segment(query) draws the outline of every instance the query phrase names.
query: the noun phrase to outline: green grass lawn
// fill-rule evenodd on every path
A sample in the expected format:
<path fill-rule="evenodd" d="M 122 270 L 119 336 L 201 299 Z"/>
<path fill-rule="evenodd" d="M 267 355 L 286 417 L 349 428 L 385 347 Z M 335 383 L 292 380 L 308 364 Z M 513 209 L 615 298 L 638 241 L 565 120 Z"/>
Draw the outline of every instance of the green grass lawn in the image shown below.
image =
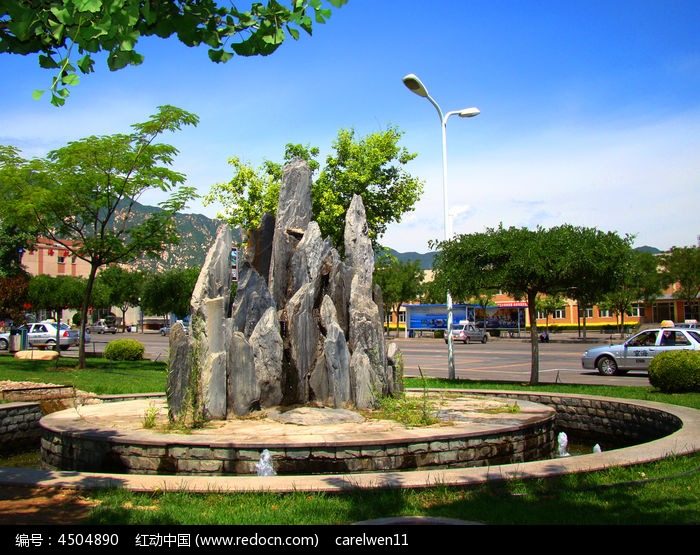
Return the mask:
<path fill-rule="evenodd" d="M 78 359 L 69 357 L 61 357 L 53 361 L 18 360 L 10 356 L 0 356 L 0 380 L 27 381 L 60 385 L 70 385 L 80 390 L 97 394 L 142 393 L 165 392 L 167 375 L 167 366 L 165 362 L 155 362 L 148 360 L 136 361 L 113 361 L 102 358 L 87 358 L 87 369 L 78 370 Z"/>
<path fill-rule="evenodd" d="M 166 492 L 136 493 L 124 490 L 98 490 L 85 493 L 96 504 L 85 524 L 346 524 L 369 519 L 402 516 L 427 516 L 458 519 L 491 524 L 700 524 L 700 453 L 687 456 L 673 457 L 651 464 L 611 468 L 605 471 L 545 479 L 486 484 L 469 487 L 436 487 L 424 489 L 386 489 L 335 494 L 298 492 L 286 494 L 268 492 L 245 494 Z M 81 390 L 106 394 L 165 391 L 166 365 L 149 361 L 117 363 L 101 359 L 88 359 L 88 369 L 78 371 L 75 359 L 61 358 L 59 362 L 18 361 L 3 355 L 0 359 L 0 380 L 31 381 L 72 385 Z M 663 394 L 650 387 L 623 387 L 568 385 L 556 384 L 535 386 L 486 382 L 406 379 L 406 387 L 455 387 L 477 389 L 529 389 L 649 400 L 700 408 L 700 394 Z"/>

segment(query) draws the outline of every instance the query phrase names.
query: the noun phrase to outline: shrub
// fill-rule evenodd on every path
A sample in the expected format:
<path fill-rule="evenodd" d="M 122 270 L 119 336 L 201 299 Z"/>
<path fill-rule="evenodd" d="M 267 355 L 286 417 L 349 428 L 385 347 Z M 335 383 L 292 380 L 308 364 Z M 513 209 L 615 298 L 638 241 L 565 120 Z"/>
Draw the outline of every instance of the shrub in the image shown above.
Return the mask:
<path fill-rule="evenodd" d="M 117 339 L 107 344 L 104 351 L 104 357 L 111 360 L 119 360 L 126 361 L 141 360 L 145 352 L 145 348 L 143 344 L 138 341 L 131 339 Z"/>
<path fill-rule="evenodd" d="M 653 358 L 649 366 L 649 380 L 653 386 L 666 393 L 677 392 L 700 392 L 700 351 L 676 350 L 659 354 Z"/>

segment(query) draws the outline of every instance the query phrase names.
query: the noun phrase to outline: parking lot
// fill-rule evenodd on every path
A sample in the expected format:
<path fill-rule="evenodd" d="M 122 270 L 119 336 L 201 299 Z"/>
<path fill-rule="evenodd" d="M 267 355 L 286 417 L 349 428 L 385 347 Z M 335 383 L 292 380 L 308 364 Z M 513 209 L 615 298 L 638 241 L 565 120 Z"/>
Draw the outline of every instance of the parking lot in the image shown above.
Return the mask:
<path fill-rule="evenodd" d="M 460 379 L 486 380 L 512 382 L 529 382 L 531 370 L 531 344 L 524 334 L 519 338 L 492 338 L 486 343 L 454 344 L 455 375 Z M 586 343 L 573 336 L 555 336 L 550 343 L 539 344 L 539 382 L 544 383 L 568 383 L 642 386 L 649 385 L 648 373 L 640 371 L 621 376 L 601 376 L 597 371 L 585 370 L 581 368 L 581 355 L 587 348 L 610 341 L 619 342 L 619 336 L 612 337 L 598 333 L 588 335 Z M 387 336 L 387 342 L 396 341 L 404 356 L 405 367 L 404 372 L 407 377 L 419 377 L 421 370 L 424 376 L 447 378 L 447 347 L 443 339 L 423 338 L 396 338 Z M 153 360 L 168 360 L 168 338 L 154 332 L 93 336 L 93 340 L 87 347 L 88 351 L 101 352 L 109 341 L 120 338 L 131 338 L 142 342 L 146 348 L 146 356 Z M 78 349 L 72 348 L 62 354 L 76 357 Z"/>
<path fill-rule="evenodd" d="M 527 338 L 492 338 L 485 344 L 477 343 L 469 344 L 455 343 L 453 347 L 456 378 L 461 379 L 486 380 L 512 382 L 528 382 L 531 374 L 532 346 Z M 606 343 L 611 339 L 607 336 L 595 333 L 584 342 L 571 337 L 560 337 L 549 343 L 538 344 L 539 354 L 539 383 L 599 384 L 639 386 L 649 385 L 647 372 L 638 371 L 619 376 L 602 376 L 597 371 L 585 370 L 581 368 L 581 355 L 587 348 Z M 429 377 L 448 377 L 447 364 L 447 347 L 443 340 L 429 338 L 395 339 L 403 353 L 405 365 L 404 374 L 409 377 L 420 376 L 420 372 Z M 622 341 L 617 337 L 612 337 L 613 342 Z"/>

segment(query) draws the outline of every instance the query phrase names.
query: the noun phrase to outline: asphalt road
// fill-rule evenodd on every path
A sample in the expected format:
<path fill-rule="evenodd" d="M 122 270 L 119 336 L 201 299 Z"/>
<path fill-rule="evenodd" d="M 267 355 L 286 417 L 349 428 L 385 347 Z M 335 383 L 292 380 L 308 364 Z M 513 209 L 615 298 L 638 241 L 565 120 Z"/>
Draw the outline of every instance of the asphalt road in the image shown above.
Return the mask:
<path fill-rule="evenodd" d="M 529 382 L 531 373 L 531 343 L 525 339 L 493 338 L 485 344 L 477 343 L 471 344 L 454 343 L 455 374 L 458 379 L 489 380 L 511 382 Z M 607 342 L 607 337 L 601 336 L 589 342 L 561 340 L 539 345 L 539 383 L 597 384 L 640 386 L 649 385 L 648 374 L 644 372 L 630 372 L 626 375 L 609 377 L 600 375 L 597 371 L 585 370 L 581 367 L 581 355 L 588 348 Z M 420 376 L 421 370 L 424 376 L 448 378 L 447 347 L 443 339 L 428 339 L 422 338 L 402 339 L 396 341 L 404 356 L 404 375 L 410 377 Z"/>
<path fill-rule="evenodd" d="M 465 345 L 461 343 L 454 343 L 454 354 L 456 377 L 462 379 L 485 380 L 529 383 L 531 371 L 531 346 L 529 340 L 522 338 L 492 338 L 485 344 L 477 343 Z M 623 376 L 602 376 L 596 371 L 581 369 L 580 357 L 587 348 L 608 342 L 608 336 L 592 334 L 585 343 L 572 337 L 553 338 L 551 343 L 539 344 L 539 383 L 595 384 L 649 386 L 647 372 L 630 372 Z M 404 374 L 408 377 L 418 377 L 422 370 L 423 376 L 448 378 L 447 363 L 447 347 L 443 339 L 421 338 L 400 338 L 388 337 L 387 342 L 395 341 L 404 355 Z M 116 338 L 132 338 L 141 341 L 146 346 L 146 356 L 153 360 L 168 360 L 168 337 L 163 337 L 154 332 L 108 335 L 92 335 L 93 342 L 86 349 L 102 350 L 106 343 Z M 77 354 L 77 349 L 70 349 L 69 354 Z"/>

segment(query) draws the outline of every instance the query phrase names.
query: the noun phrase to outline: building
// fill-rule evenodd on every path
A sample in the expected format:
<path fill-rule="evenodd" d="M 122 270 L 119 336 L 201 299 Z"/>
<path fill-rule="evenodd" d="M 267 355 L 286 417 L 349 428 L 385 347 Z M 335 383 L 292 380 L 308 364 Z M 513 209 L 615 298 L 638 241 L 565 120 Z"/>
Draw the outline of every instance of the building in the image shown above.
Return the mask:
<path fill-rule="evenodd" d="M 492 297 L 492 304 L 485 307 L 473 304 L 455 303 L 453 307 L 453 323 L 457 324 L 462 320 L 474 321 L 478 323 L 490 321 L 488 325 L 512 333 L 521 333 L 530 328 L 530 320 L 526 302 L 517 300 L 501 292 Z M 581 329 L 585 320 L 586 329 L 590 331 L 613 332 L 621 324 L 619 315 L 596 306 L 581 311 L 575 300 L 564 299 L 561 306 L 548 316 L 538 311 L 537 318 L 537 329 Z M 642 324 L 670 320 L 676 322 L 697 321 L 700 301 L 688 303 L 673 296 L 678 286 L 673 286 L 648 305 L 641 301 L 632 305 L 630 313 L 624 315 L 624 329 L 629 332 Z M 445 330 L 447 321 L 446 304 L 429 304 L 407 303 L 402 306 L 399 316 L 399 328 L 408 336 Z M 387 327 L 392 330 L 396 328 L 396 314 L 385 314 Z"/>
<path fill-rule="evenodd" d="M 34 248 L 23 250 L 21 262 L 31 276 L 46 275 L 51 277 L 68 276 L 88 279 L 90 271 L 90 264 L 74 255 L 63 245 L 46 238 L 38 238 Z M 131 307 L 126 314 L 126 325 L 143 325 L 143 318 L 138 307 Z M 64 313 L 64 319 L 68 322 L 76 311 L 67 309 Z M 121 326 L 121 310 L 112 310 L 116 317 L 118 326 Z M 42 310 L 36 315 L 40 320 L 47 316 Z M 67 240 L 63 243 L 72 247 L 77 244 L 72 241 Z M 152 325 L 160 328 L 161 318 Z M 106 316 L 106 314 L 96 314 L 93 318 Z"/>
<path fill-rule="evenodd" d="M 85 277 L 89 276 L 90 266 L 87 262 L 73 255 L 63 246 L 51 240 L 44 238 L 39 238 L 34 248 L 26 250 L 22 253 L 22 263 L 26 268 L 28 273 L 33 276 L 40 275 L 47 275 L 53 277 L 62 276 Z M 73 242 L 66 241 L 66 244 L 74 245 Z"/>

